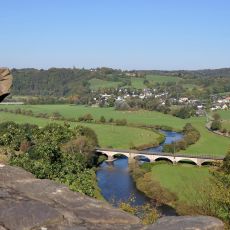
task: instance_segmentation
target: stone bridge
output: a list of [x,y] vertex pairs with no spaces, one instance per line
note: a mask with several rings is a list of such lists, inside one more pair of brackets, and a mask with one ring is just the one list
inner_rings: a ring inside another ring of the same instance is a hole
[[172,162],[173,164],[184,161],[190,161],[199,166],[200,166],[206,163],[209,163],[217,161],[222,161],[224,158],[224,156],[217,156],[203,155],[199,155],[179,154],[180,153],[174,154],[170,153],[158,152],[139,151],[133,150],[127,150],[111,149],[107,149],[99,148],[95,150],[97,152],[107,156],[108,157],[108,161],[112,161],[116,160],[116,156],[121,155],[125,156],[130,160],[136,159],[143,157],[147,159],[151,162],[154,162],[160,160],[167,160]]

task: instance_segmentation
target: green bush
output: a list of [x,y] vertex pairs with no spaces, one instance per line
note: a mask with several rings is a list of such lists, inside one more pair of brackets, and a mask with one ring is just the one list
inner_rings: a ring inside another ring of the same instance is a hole
[[123,126],[127,125],[127,120],[125,119],[118,119],[115,121],[116,125]]
[[221,122],[218,120],[214,120],[211,124],[211,129],[214,130],[220,130],[221,128]]
[[74,129],[70,129],[67,125],[64,126],[56,124],[50,124],[40,129],[36,126],[28,125],[18,125],[12,122],[0,124],[0,143],[17,151],[22,148],[24,153],[20,154],[12,154],[9,164],[19,166],[32,173],[37,177],[41,179],[49,179],[61,182],[69,186],[70,189],[83,193],[90,196],[95,196],[96,192],[95,173],[91,168],[95,156],[93,150],[97,144],[97,137],[93,130],[83,126],[79,126]]

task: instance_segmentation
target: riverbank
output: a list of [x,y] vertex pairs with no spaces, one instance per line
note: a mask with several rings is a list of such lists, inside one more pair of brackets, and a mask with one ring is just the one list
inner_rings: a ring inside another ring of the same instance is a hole
[[209,180],[211,176],[209,172],[209,168],[205,167],[199,167],[188,164],[173,165],[166,163],[159,162],[155,163],[145,163],[141,165],[134,162],[130,166],[130,172],[136,184],[136,187],[141,191],[148,197],[154,200],[154,202],[161,204],[166,204],[174,208],[178,214],[182,215],[186,215],[190,213],[199,214],[199,210],[195,210],[194,207],[199,200],[203,196],[202,192],[204,188],[210,186]]

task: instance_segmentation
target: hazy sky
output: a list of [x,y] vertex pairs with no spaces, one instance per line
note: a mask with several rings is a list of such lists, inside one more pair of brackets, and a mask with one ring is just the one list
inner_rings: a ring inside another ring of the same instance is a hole
[[25,67],[47,68],[52,67],[83,67],[87,68],[104,66],[125,69],[192,69],[211,68],[230,67],[230,0],[0,0],[0,66],[4,66],[20,68]]

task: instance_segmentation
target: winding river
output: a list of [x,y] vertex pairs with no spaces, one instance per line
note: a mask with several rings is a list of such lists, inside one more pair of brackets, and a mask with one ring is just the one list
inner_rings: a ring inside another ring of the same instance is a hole
[[[150,199],[137,189],[131,175],[129,174],[128,167],[128,158],[119,158],[110,165],[105,162],[102,163],[97,171],[97,177],[98,185],[104,198],[110,203],[116,206],[120,201],[128,201],[131,196],[135,197],[134,205],[141,205],[145,203],[150,202]],[[162,152],[163,146],[165,144],[169,144],[175,141],[179,140],[184,136],[180,133],[169,131],[161,131],[165,136],[165,141],[159,146],[147,149],[147,151],[152,152]],[[175,210],[168,206],[164,205],[159,207],[159,211],[164,215],[176,215]]]

